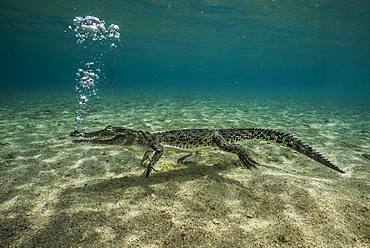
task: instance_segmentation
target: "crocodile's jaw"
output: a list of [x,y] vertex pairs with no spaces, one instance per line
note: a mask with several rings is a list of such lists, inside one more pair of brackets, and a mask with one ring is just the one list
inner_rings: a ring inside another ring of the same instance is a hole
[[88,142],[100,144],[114,144],[129,145],[131,144],[133,140],[133,136],[132,131],[128,129],[117,128],[110,126],[108,126],[104,129],[92,132],[82,132],[82,133],[76,130],[69,135],[75,138],[72,140],[75,142]]
[[92,142],[96,141],[96,142],[100,141],[102,142],[112,140],[115,136],[115,135],[98,131],[97,132],[93,132],[81,133],[74,131],[76,132],[71,133],[71,136],[74,137],[73,141],[78,142]]
[[115,138],[116,134],[116,133],[111,131],[111,130],[102,129],[102,130],[91,132],[80,132],[76,130],[69,135],[72,136],[74,138],[73,141],[78,142],[100,142],[109,141]]

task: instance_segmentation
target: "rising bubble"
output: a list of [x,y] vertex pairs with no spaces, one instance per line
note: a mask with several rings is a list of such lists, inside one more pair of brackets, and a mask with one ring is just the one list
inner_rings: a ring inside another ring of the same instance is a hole
[[106,25],[105,21],[97,17],[88,15],[84,17],[76,16],[73,20],[73,25],[67,27],[68,29],[73,32],[77,45],[81,45],[83,48],[91,50],[89,58],[82,61],[79,69],[77,70],[75,78],[76,84],[75,89],[78,96],[78,106],[76,112],[75,125],[75,129],[79,130],[87,110],[88,103],[90,98],[94,97],[98,98],[97,93],[97,85],[103,74],[101,67],[103,66],[102,62],[102,58],[107,51],[111,49],[116,49],[121,41],[120,28],[118,25],[114,24]]

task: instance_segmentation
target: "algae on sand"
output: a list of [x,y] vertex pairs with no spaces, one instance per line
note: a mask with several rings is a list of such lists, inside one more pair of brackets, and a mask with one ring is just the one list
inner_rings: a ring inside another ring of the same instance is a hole
[[254,159],[263,164],[258,170],[249,171],[238,167],[236,156],[207,148],[194,163],[186,166],[175,164],[179,155],[166,152],[158,165],[159,170],[146,179],[141,176],[143,169],[139,164],[142,154],[137,154],[118,146],[99,146],[72,143],[67,134],[73,129],[74,110],[68,107],[69,98],[60,97],[58,101],[63,104],[51,104],[47,97],[41,100],[29,99],[31,108],[23,108],[25,102],[2,102],[2,115],[8,120],[0,123],[0,153],[0,245],[14,247],[74,247],[79,246],[98,247],[104,245],[120,247],[176,247],[254,247],[285,246],[318,247],[322,246],[343,247],[370,247],[370,170],[367,159],[362,155],[370,149],[369,113],[359,108],[338,108],[322,104],[271,101],[192,98],[133,98],[125,97],[111,97],[108,108],[102,105],[92,109],[86,121],[87,128],[96,129],[111,124],[150,131],[157,131],[178,128],[260,127],[278,129],[295,135],[314,147],[347,172],[343,176],[307,158],[279,145],[262,141],[248,141],[243,144],[251,150]]

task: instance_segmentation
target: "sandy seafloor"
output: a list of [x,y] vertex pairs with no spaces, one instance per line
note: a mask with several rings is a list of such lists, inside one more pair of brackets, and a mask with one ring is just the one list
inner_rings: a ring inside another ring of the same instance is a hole
[[109,124],[153,131],[182,128],[260,127],[277,129],[293,134],[314,147],[347,173],[341,174],[327,168],[306,157],[274,143],[263,141],[244,141],[254,159],[261,163],[258,170],[247,170],[238,166],[237,156],[212,149],[204,150],[193,164],[180,165],[175,162],[182,155],[174,153],[166,153],[157,165],[158,172],[154,172],[148,179],[142,177],[143,168],[138,164],[143,154],[133,152],[119,146],[99,146],[72,142],[68,135],[74,128],[75,106],[73,97],[2,97],[0,107],[0,247],[370,247],[370,110],[364,106],[334,106],[328,103],[316,103],[297,100],[225,99],[218,97],[199,98],[193,97],[158,97],[125,95],[121,97],[108,97],[91,109],[84,127],[91,130],[101,128]]

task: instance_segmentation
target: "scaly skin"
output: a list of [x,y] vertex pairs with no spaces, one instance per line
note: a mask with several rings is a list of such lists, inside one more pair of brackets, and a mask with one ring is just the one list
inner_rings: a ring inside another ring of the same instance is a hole
[[[144,173],[147,178],[166,149],[184,152],[184,151],[191,152],[197,151],[203,147],[217,147],[224,151],[236,154],[244,167],[249,168],[256,167],[257,162],[250,158],[246,149],[242,146],[233,142],[251,139],[257,139],[270,140],[288,147],[340,173],[345,173],[343,171],[311,147],[291,135],[268,129],[249,128],[243,129],[186,129],[152,133],[137,130],[108,126],[104,129],[93,132],[82,133],[75,131],[71,134],[75,142],[90,142],[100,144],[122,145],[128,147],[140,147],[146,151],[142,160],[141,164],[149,160]],[[179,162],[184,161],[192,155],[188,155],[179,159]],[[150,159],[150,153],[153,153]]]

